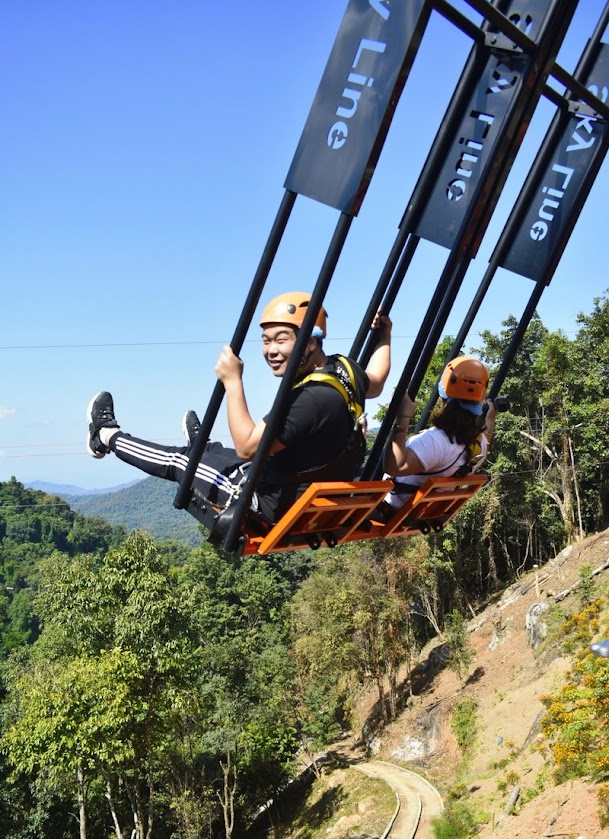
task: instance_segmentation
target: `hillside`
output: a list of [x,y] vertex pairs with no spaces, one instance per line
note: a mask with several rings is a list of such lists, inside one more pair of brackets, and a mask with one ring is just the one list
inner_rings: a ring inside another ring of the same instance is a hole
[[[337,744],[334,753],[353,764],[371,756],[411,768],[428,778],[447,801],[456,791],[481,824],[476,835],[488,839],[492,837],[523,839],[546,836],[598,839],[609,836],[609,830],[601,828],[597,814],[596,785],[590,780],[574,779],[556,786],[552,779],[551,756],[539,724],[544,708],[539,697],[558,692],[573,661],[554,644],[543,640],[533,652],[526,624],[528,612],[534,604],[558,604],[567,613],[580,610],[577,589],[565,596],[567,590],[578,583],[581,565],[602,569],[594,578],[599,593],[608,590],[609,574],[609,530],[566,549],[544,567],[525,575],[471,621],[467,630],[476,655],[465,685],[442,662],[442,646],[437,640],[424,649],[414,672],[414,696],[403,695],[405,707],[397,720],[383,729],[378,726],[374,694],[369,694],[359,702],[356,730],[349,740]],[[470,760],[464,760],[451,725],[452,712],[467,697],[477,704],[476,729]],[[512,814],[506,815],[509,798],[517,786],[520,791]],[[339,836],[328,826],[328,835]]]
[[[299,819],[281,831],[254,834],[275,839],[342,839],[379,836],[378,823],[386,824],[395,808],[382,785],[390,783],[389,772],[401,777],[416,772],[437,788],[446,805],[464,808],[476,829],[432,833],[433,805],[424,803],[418,836],[448,839],[557,836],[592,839],[609,836],[599,825],[597,787],[590,779],[563,772],[568,782],[557,785],[554,778],[553,749],[540,723],[545,707],[540,697],[561,694],[574,661],[587,661],[586,678],[598,701],[583,692],[585,723],[594,720],[587,752],[568,712],[564,728],[577,731],[577,758],[599,752],[608,711],[609,661],[586,655],[590,641],[609,634],[609,533],[608,529],[573,545],[492,597],[470,619],[467,635],[474,653],[461,682],[448,666],[445,645],[437,638],[423,649],[411,670],[398,673],[398,717],[390,725],[380,725],[376,690],[357,694],[355,680],[349,684],[353,732],[339,740],[329,752],[340,759],[324,763],[322,785],[303,807],[282,802],[281,810]],[[141,554],[127,554],[122,537],[98,520],[83,521],[64,505],[14,481],[3,484],[3,572],[9,609],[4,614],[4,654],[36,638],[40,629],[31,606],[35,584],[45,593],[56,584],[70,622],[67,637],[74,638],[73,622],[81,614],[87,631],[95,611],[87,578],[87,564],[97,569],[99,555],[119,563],[139,557],[131,589],[137,593],[136,638],[143,618],[150,613],[157,621],[159,572],[167,573],[166,591],[179,593],[171,608],[192,590],[192,578],[184,579],[160,563],[150,588],[152,546]],[[243,697],[242,685],[263,686],[264,696],[254,696],[247,713],[267,713],[269,661],[281,662],[288,657],[284,645],[270,648],[262,644],[241,668],[244,650],[257,638],[253,625],[264,626],[265,610],[280,616],[280,605],[308,584],[298,571],[299,563],[272,567],[264,562],[245,562],[195,551],[189,561],[200,561],[197,591],[175,636],[187,639],[192,609],[200,609],[195,621],[207,621],[201,637],[222,667],[225,660],[239,663],[239,703]],[[342,598],[350,585],[348,575],[352,570],[359,581],[364,565],[356,566],[358,548],[337,565],[336,591]],[[529,631],[532,608],[545,606],[548,635]],[[243,617],[231,634],[226,632],[226,604],[243,604]],[[404,780],[404,818],[412,813],[411,799],[424,796]],[[114,572],[107,578],[118,599],[115,608],[121,609],[124,586],[114,587]],[[269,720],[273,738],[282,721],[273,707]],[[339,633],[332,633],[328,656],[338,656]],[[471,713],[455,727],[456,712],[468,703]],[[589,761],[588,768],[604,778],[604,763]],[[360,777],[364,773],[377,780],[380,794]],[[207,666],[200,673],[202,693],[210,680]],[[572,615],[570,636],[562,629],[566,615]],[[383,593],[367,584],[375,603]],[[252,803],[266,799],[256,786]],[[88,606],[74,610],[75,594]],[[94,691],[94,718],[98,715],[99,696]],[[146,547],[146,539],[139,536],[134,545]],[[324,589],[331,588],[331,576],[324,577]],[[221,627],[214,646],[214,624]],[[150,610],[141,605],[150,596]],[[286,718],[292,726],[291,704]],[[396,772],[396,765],[413,771]],[[514,813],[506,811],[513,799]],[[36,705],[33,719],[41,718]]]
[[177,510],[173,505],[177,484],[149,477],[132,485],[111,493],[80,496],[62,495],[73,509],[87,516],[101,516],[113,525],[124,524],[128,530],[139,529],[147,531],[156,538],[162,540],[172,539],[181,541],[190,546],[199,545],[202,541],[199,527],[195,519],[183,510]]

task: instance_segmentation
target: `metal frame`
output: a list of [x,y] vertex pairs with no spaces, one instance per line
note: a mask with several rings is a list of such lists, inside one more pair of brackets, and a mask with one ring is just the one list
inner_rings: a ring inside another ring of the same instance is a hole
[[[370,324],[377,309],[389,314],[403,283],[422,235],[426,235],[425,213],[438,188],[437,173],[447,160],[455,134],[468,116],[468,108],[492,57],[510,62],[521,69],[520,84],[511,99],[492,148],[483,150],[488,154],[460,226],[450,244],[449,255],[363,471],[363,482],[379,476],[384,447],[405,391],[415,398],[468,268],[477,251],[533,111],[542,95],[555,104],[559,109],[463,323],[449,357],[458,354],[491,281],[536,187],[555,138],[575,107],[586,109],[598,120],[609,121],[609,108],[589,91],[583,83],[609,20],[609,2],[573,76],[557,64],[555,59],[578,0],[498,0],[493,5],[485,0],[466,0],[484,19],[479,27],[445,0],[417,0],[418,24],[411,29],[412,40],[405,44],[395,87],[365,167],[356,200],[341,213],[312,294],[311,305],[297,339],[295,349],[268,418],[267,427],[220,546],[229,551],[243,550],[242,527],[273,438],[286,407],[300,357],[311,334],[316,314],[323,301],[352,224],[379,157],[391,118],[433,9],[472,39],[472,50],[454,92],[452,100],[399,226],[398,233],[354,340],[350,355],[366,366],[375,346]],[[288,188],[285,192],[230,345],[239,354],[296,201],[296,192]],[[589,171],[550,271],[536,285],[491,390],[496,396],[542,293],[556,267],[606,151],[606,140]],[[200,508],[192,499],[192,481],[224,396],[223,385],[217,382],[174,504],[201,519]],[[528,36],[509,19],[509,11],[516,6],[544,14],[534,38]],[[558,94],[548,83],[550,77],[567,88],[565,95]],[[361,5],[364,0],[350,0],[346,16]],[[322,82],[336,70],[330,61]],[[374,33],[385,32],[377,20]],[[429,402],[423,417],[428,417]]]

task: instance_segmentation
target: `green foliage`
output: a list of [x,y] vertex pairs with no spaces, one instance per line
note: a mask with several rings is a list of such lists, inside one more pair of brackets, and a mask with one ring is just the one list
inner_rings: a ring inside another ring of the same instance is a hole
[[474,657],[474,652],[469,640],[466,624],[462,614],[458,610],[453,610],[447,619],[445,630],[445,636],[450,648],[449,668],[455,672],[459,679],[463,680],[467,675]]
[[159,540],[176,540],[193,547],[201,544],[203,538],[201,526],[186,511],[176,509],[173,505],[176,489],[175,483],[148,477],[134,484],[111,493],[89,495],[67,498],[74,509],[88,517],[101,518],[115,526],[121,525],[129,532],[135,529],[146,531]]
[[579,569],[579,584],[577,590],[581,606],[584,607],[589,606],[596,598],[596,588],[593,576],[593,568],[588,564],[582,564]]
[[478,726],[477,712],[478,706],[476,701],[471,697],[466,697],[458,702],[453,709],[451,717],[451,727],[456,738],[461,752],[465,755],[470,754],[475,744]]
[[604,783],[598,786],[597,791],[598,810],[600,823],[603,828],[609,827],[609,784]]
[[[419,647],[409,605],[414,593],[413,580],[416,575],[414,565],[416,548],[407,548],[402,540],[373,540],[367,543],[347,545],[318,555],[318,566],[303,584],[293,600],[291,612],[294,649],[296,667],[302,689],[300,695],[300,711],[306,732],[311,728],[306,720],[314,714],[314,706],[309,706],[310,701],[321,688],[338,703],[344,698],[340,688],[350,676],[361,682],[370,681],[378,689],[379,711],[383,718],[395,715],[397,704],[397,674],[401,664],[412,662]],[[332,709],[327,707],[328,721],[348,712],[348,707],[337,705]],[[309,695],[309,686],[315,686],[315,692]],[[389,687],[388,706],[386,692]]]
[[[146,824],[143,800],[153,809],[152,767],[162,765],[170,740],[181,732],[183,715],[193,707],[192,686],[198,658],[197,644],[186,612],[176,592],[172,592],[166,569],[149,538],[134,533],[121,548],[110,552],[102,564],[89,555],[72,560],[60,554],[41,564],[41,586],[38,602],[44,630],[27,661],[13,660],[7,672],[9,724],[4,735],[5,753],[17,774],[45,779],[46,789],[60,793],[72,787],[79,768],[89,781],[103,780],[116,790],[122,787],[140,824]],[[120,811],[120,797],[114,806]]]
[[242,815],[275,795],[277,790],[286,783],[298,745],[298,734],[293,715],[293,674],[285,614],[285,603],[289,600],[294,583],[293,575],[302,574],[302,563],[295,557],[291,564],[256,558],[229,557],[218,554],[206,545],[192,552],[188,566],[183,571],[181,585],[185,606],[191,615],[201,642],[201,665],[198,685],[207,708],[206,716],[199,723],[201,733],[196,746],[208,773],[217,774],[221,760],[226,766],[229,754],[238,783],[236,791],[238,810]]
[[[609,671],[605,660],[589,653],[590,629],[595,626],[598,631],[597,616],[601,601],[596,601],[565,621],[565,631],[570,636],[572,652],[577,656],[575,665],[567,675],[567,683],[557,694],[543,697],[542,701],[546,708],[546,714],[542,723],[542,729],[551,747],[555,765],[554,776],[558,783],[574,777],[589,776],[602,784],[597,791],[602,820],[609,825],[608,797],[606,793],[606,784],[609,779],[609,741],[606,729],[606,721],[609,715]],[[603,627],[605,634],[609,631],[609,624]]]
[[34,608],[34,601],[39,585],[39,565],[49,557],[72,557],[84,550],[97,556],[124,541],[124,529],[112,527],[100,519],[88,519],[74,512],[60,499],[37,490],[27,489],[14,478],[5,483],[0,483],[0,662],[12,651],[33,642],[39,635],[39,620]]
[[599,599],[594,601],[574,614],[566,616],[560,630],[562,647],[568,653],[577,654],[583,647],[587,647],[599,628],[599,621],[598,617],[601,610],[603,601]]
[[478,824],[470,806],[466,802],[460,801],[451,801],[442,815],[433,820],[433,835],[434,839],[467,839],[476,835],[478,831]]
[[524,804],[541,794],[546,788],[549,780],[547,767],[545,767],[538,775],[534,782],[533,786],[524,788],[521,797],[522,804]]
[[[183,566],[184,552],[157,549],[150,537],[135,532],[122,547],[109,551],[105,558],[90,553],[72,557],[60,552],[40,561],[38,592],[34,604],[43,632],[28,652],[13,656],[5,672],[6,687],[4,749],[10,763],[15,794],[23,783],[37,789],[36,806],[51,795],[67,802],[74,799],[76,770],[84,771],[88,793],[87,808],[104,822],[109,800],[123,826],[136,806],[138,823],[145,826],[149,806],[159,830],[179,829],[185,835],[197,835],[195,827],[223,821],[216,790],[223,787],[234,801],[237,823],[285,784],[298,746],[298,734],[292,720],[292,673],[283,611],[293,585],[292,575],[302,573],[302,563],[272,565],[264,560],[224,558],[207,547],[189,553]],[[38,839],[52,839],[45,826]]]

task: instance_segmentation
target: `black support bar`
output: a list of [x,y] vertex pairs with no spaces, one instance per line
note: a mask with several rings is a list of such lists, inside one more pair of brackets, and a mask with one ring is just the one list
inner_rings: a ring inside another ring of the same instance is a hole
[[[285,190],[283,197],[242,311],[230,345],[235,354],[239,355],[251,322],[294,205],[297,193]],[[191,449],[189,460],[174,500],[174,506],[179,509],[185,508],[189,504],[194,476],[224,397],[224,386],[218,381],[215,386],[207,409],[201,424],[201,428]]]

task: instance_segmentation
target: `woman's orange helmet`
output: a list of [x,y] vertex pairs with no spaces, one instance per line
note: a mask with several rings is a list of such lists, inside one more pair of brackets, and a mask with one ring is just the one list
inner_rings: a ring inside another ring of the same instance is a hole
[[477,359],[470,356],[461,356],[454,359],[447,364],[441,376],[439,389],[440,395],[446,398],[481,403],[485,398],[488,386],[489,375],[485,365]]
[[[301,327],[311,299],[311,294],[300,292],[290,292],[279,295],[271,300],[265,307],[261,316],[260,324],[263,328],[270,323],[288,324],[297,328]],[[315,327],[312,333],[313,337],[326,337],[326,324],[327,314],[322,306],[315,321]]]

